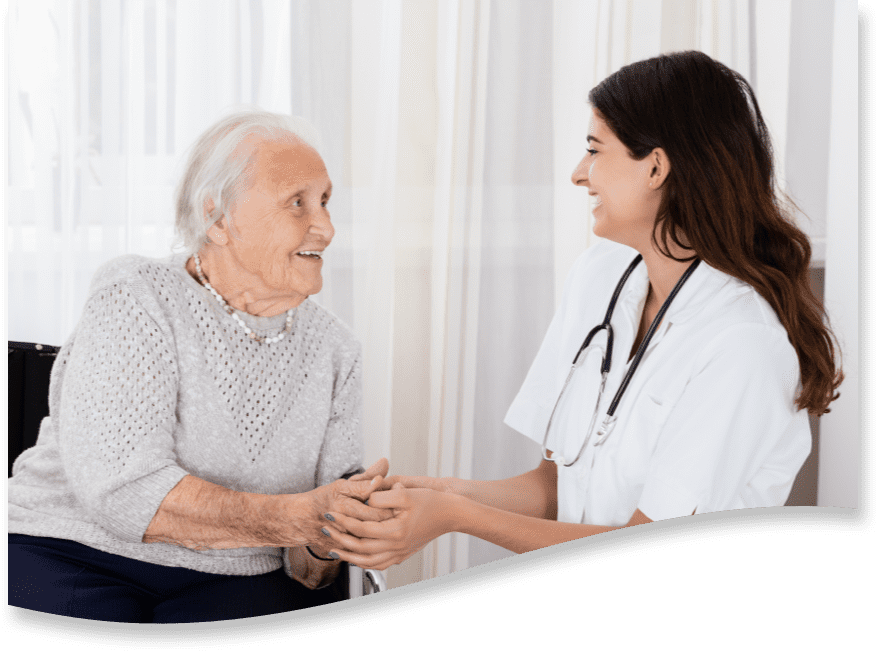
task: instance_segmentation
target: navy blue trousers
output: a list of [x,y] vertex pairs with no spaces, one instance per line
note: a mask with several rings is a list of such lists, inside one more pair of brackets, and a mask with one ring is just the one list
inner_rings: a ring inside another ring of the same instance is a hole
[[138,623],[186,623],[228,620],[286,612],[336,601],[342,597],[334,587],[314,591],[287,577],[282,569],[256,576],[219,575],[182,568],[157,565],[103,552],[74,541],[9,533],[8,562],[8,605],[49,613],[93,620]]

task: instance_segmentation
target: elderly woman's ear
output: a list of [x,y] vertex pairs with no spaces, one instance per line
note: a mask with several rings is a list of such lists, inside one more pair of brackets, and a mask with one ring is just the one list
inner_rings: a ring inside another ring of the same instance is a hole
[[228,240],[225,229],[221,225],[221,221],[211,226],[207,234],[209,239],[213,244],[221,246],[225,245]]
[[[217,221],[208,229],[207,236],[211,243],[222,246],[228,242],[228,237],[226,231],[224,217]],[[212,199],[208,198],[204,204],[204,216],[206,220],[215,209],[215,205]]]

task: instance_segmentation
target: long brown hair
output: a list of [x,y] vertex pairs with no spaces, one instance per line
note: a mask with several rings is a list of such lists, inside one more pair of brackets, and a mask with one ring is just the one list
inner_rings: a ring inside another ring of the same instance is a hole
[[836,360],[838,343],[827,326],[825,311],[809,287],[811,248],[808,238],[793,222],[794,203],[776,190],[771,141],[752,88],[741,75],[699,51],[689,51],[667,54],[625,66],[591,90],[587,99],[635,159],[640,160],[661,146],[672,163],[658,213],[653,241],[662,253],[670,257],[669,240],[704,260],[708,264],[751,285],[775,310],[798,356],[802,383],[796,405],[814,415],[826,413],[844,376]]

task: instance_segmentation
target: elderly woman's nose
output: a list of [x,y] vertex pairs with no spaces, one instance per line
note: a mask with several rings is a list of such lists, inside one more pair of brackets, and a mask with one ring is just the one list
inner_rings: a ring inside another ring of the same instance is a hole
[[319,233],[325,238],[327,242],[331,241],[335,233],[334,225],[333,227],[329,213],[325,208],[312,214],[310,229],[313,232]]
[[573,172],[571,180],[574,185],[581,186],[586,186],[588,182],[588,156],[585,156],[579,163]]

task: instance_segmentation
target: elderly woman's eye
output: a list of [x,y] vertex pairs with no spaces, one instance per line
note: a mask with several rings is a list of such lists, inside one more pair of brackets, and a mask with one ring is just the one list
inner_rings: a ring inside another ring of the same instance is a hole
[[302,205],[302,201],[301,198],[298,198],[293,201],[292,205],[296,207],[300,207]]

